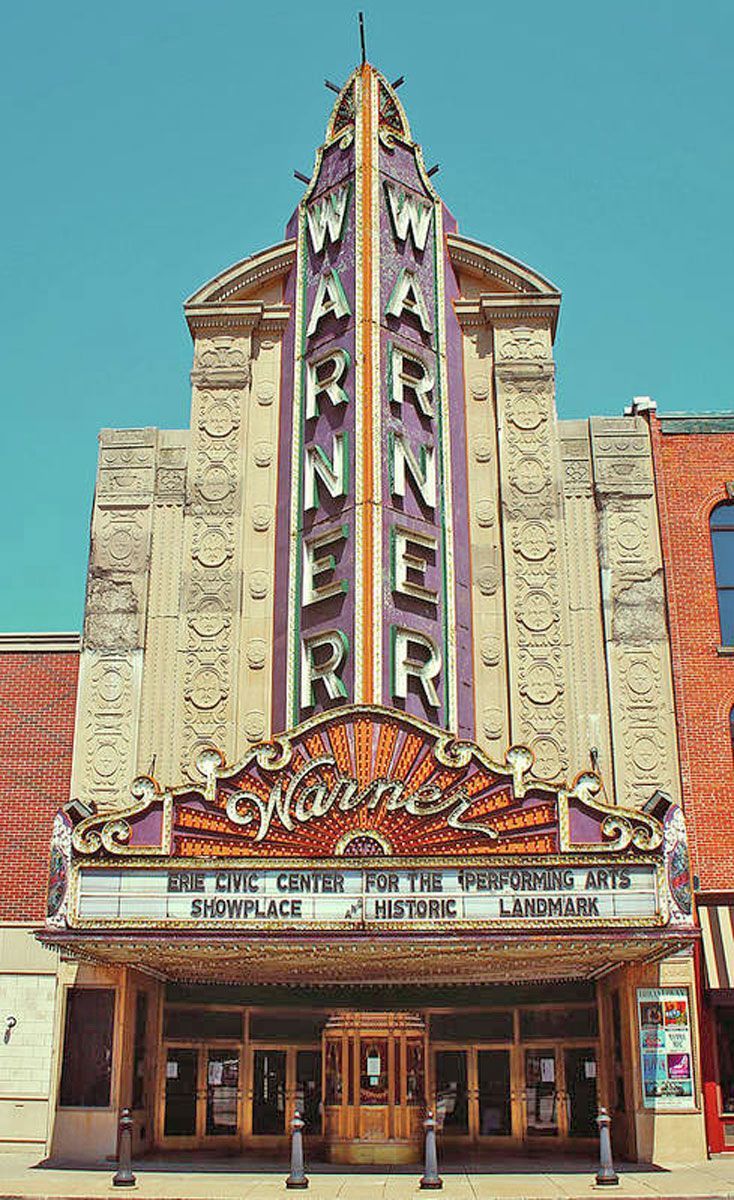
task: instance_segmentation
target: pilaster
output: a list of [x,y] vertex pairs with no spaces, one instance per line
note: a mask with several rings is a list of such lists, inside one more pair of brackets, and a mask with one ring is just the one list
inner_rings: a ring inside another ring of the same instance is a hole
[[641,417],[594,418],[590,420],[595,494],[598,516],[604,623],[617,797],[625,806],[642,805],[659,789],[674,801],[680,804],[680,785],[669,644],[665,610],[662,560],[655,502],[651,450],[647,425]]
[[178,769],[176,750],[175,704],[171,702],[177,691],[177,648],[181,601],[181,575],[184,531],[184,514],[189,432],[158,431],[154,503],[152,513],[152,531],[138,757],[138,773],[150,773],[153,767],[158,778],[171,778]]
[[478,741],[499,761],[510,743],[507,683],[507,659],[504,622],[505,594],[499,506],[496,413],[493,385],[493,342],[491,329],[484,324],[465,329],[463,340],[465,391],[465,415],[467,435],[467,478],[469,522],[471,545],[471,579],[474,673],[475,726]]
[[247,398],[245,442],[248,452],[245,474],[241,544],[243,584],[238,639],[237,736],[236,755],[241,756],[250,744],[271,735],[273,611],[278,460],[278,443],[282,326],[274,324],[269,328],[259,328],[252,341],[252,384]]
[[101,432],[97,482],[92,521],[85,618],[80,669],[72,790],[104,808],[113,808],[128,799],[130,783],[136,772],[137,748],[151,535],[151,517],[155,472],[155,431],[151,429],[105,430]]
[[182,599],[179,629],[178,748],[180,768],[189,778],[198,778],[194,764],[200,746],[214,744],[231,759],[235,752],[236,673],[237,637],[235,625],[240,608],[242,507],[243,503],[244,419],[251,378],[251,326],[242,323],[224,332],[216,328],[195,329],[190,448],[188,466],[186,513],[182,570]]
[[567,567],[567,599],[569,619],[568,676],[570,708],[574,718],[568,722],[571,773],[590,767],[590,751],[597,751],[596,762],[604,783],[607,801],[614,802],[614,781],[606,672],[603,668],[605,654],[598,555],[598,527],[592,480],[591,446],[587,421],[575,420],[559,422],[564,508],[563,524]]
[[549,324],[512,324],[500,323],[494,325],[495,379],[500,445],[500,480],[507,595],[506,609],[512,741],[529,745],[536,755],[535,773],[553,781],[573,772],[569,752],[568,711],[569,698],[566,675],[567,609],[565,598],[565,553],[562,524],[563,500],[560,479],[560,460],[554,401],[554,368]]

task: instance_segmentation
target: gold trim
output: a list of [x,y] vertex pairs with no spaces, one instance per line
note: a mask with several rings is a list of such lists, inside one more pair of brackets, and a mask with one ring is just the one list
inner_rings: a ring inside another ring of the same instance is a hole
[[[114,871],[119,869],[119,862],[72,863],[70,883],[68,925],[74,929],[115,929],[135,932],[146,929],[157,929],[164,938],[168,930],[190,930],[200,937],[235,930],[245,939],[250,935],[287,932],[294,936],[307,932],[364,934],[408,931],[427,933],[436,930],[443,936],[474,931],[524,931],[535,936],[547,928],[552,930],[659,928],[668,926],[669,916],[664,863],[650,856],[633,859],[595,858],[587,868],[648,866],[653,868],[659,912],[653,917],[588,917],[579,924],[570,919],[507,917],[502,919],[397,921],[271,921],[260,923],[231,920],[140,918],[134,921],[118,918],[102,918],[86,921],[78,917],[79,878],[82,871]],[[395,858],[355,858],[346,867],[344,858],[308,859],[270,859],[258,865],[260,870],[317,869],[346,870],[395,869]],[[490,863],[482,862],[482,869],[558,867],[584,867],[587,863],[583,856],[576,858],[553,856],[519,865],[517,857],[493,856]],[[197,870],[246,869],[242,859],[217,859],[215,865],[207,858],[169,858],[165,869]],[[477,857],[466,856],[450,861],[440,857],[400,859],[401,869],[423,869],[432,866],[477,867]],[[126,862],[125,869],[143,869],[149,867],[149,859]]]
[[[348,723],[351,718],[369,716],[389,719],[418,732],[432,742],[432,752],[438,764],[445,767],[467,768],[473,760],[493,776],[512,780],[515,799],[522,799],[530,788],[549,794],[557,803],[561,850],[571,853],[601,854],[631,848],[645,852],[662,848],[663,830],[659,820],[642,811],[604,804],[598,797],[603,785],[599,776],[585,771],[575,778],[571,789],[533,776],[534,753],[525,746],[513,745],[506,751],[504,764],[495,761],[474,742],[460,738],[417,717],[382,706],[354,704],[316,714],[289,731],[252,747],[242,759],[228,766],[222,753],[215,747],[205,748],[197,758],[197,767],[204,780],[203,786],[185,784],[163,791],[153,777],[139,776],[132,785],[133,804],[115,813],[98,813],[86,818],[73,830],[73,849],[80,855],[95,855],[101,850],[125,858],[138,854],[157,859],[170,850],[174,799],[192,793],[212,804],[216,796],[217,783],[243,773],[253,764],[266,773],[276,773],[290,764],[296,740],[305,738],[310,732],[335,721]],[[140,814],[153,802],[163,802],[162,840],[160,847],[133,849],[126,844],[131,834],[128,818]],[[576,799],[585,809],[602,817],[602,833],[617,840],[602,843],[571,844],[569,802]]]

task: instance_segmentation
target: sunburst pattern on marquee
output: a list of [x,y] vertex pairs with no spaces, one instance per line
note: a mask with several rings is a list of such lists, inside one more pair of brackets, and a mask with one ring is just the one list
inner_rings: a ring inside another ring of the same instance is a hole
[[[476,756],[476,747],[433,735],[386,712],[373,711],[366,715],[335,715],[290,737],[259,748],[235,769],[218,770],[215,788],[176,796],[173,819],[173,854],[180,857],[256,855],[273,857],[390,854],[396,855],[551,854],[559,850],[555,799],[540,788],[532,788],[518,800],[508,773],[499,774]],[[287,828],[273,802],[274,788],[287,804],[286,819],[293,827]],[[234,825],[226,810],[236,804],[238,814],[249,824]],[[262,812],[273,812],[262,838]],[[308,772],[299,784],[299,773],[310,763]],[[353,793],[343,808],[338,799]]]

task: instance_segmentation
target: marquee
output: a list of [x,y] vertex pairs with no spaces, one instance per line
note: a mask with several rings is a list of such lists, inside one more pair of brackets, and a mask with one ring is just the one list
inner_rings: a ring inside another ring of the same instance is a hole
[[502,764],[491,760],[477,744],[456,738],[413,717],[380,707],[351,706],[316,716],[289,733],[257,745],[238,763],[228,766],[216,748],[205,749],[197,760],[203,783],[165,789],[151,776],[135,780],[128,808],[110,815],[73,801],[60,816],[55,833],[49,912],[50,925],[76,928],[269,930],[511,930],[680,925],[691,921],[683,820],[673,805],[661,816],[607,804],[599,776],[587,771],[569,787],[560,787],[534,777],[532,752],[521,746],[510,747]]

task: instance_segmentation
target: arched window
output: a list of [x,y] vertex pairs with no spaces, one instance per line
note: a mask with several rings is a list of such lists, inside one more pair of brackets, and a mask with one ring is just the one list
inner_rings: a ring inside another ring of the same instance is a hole
[[721,638],[722,644],[726,646],[734,646],[734,504],[722,503],[711,512],[710,525],[717,591]]

